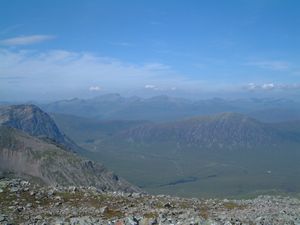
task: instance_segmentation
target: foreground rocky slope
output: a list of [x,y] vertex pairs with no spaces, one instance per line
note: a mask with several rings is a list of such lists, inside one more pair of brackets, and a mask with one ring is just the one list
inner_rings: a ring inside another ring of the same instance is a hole
[[138,191],[138,189],[113,173],[100,164],[95,163],[92,161],[84,159],[73,153],[63,149],[55,143],[45,141],[31,136],[19,130],[10,127],[0,126],[0,171],[11,172],[23,177],[30,177],[48,185],[53,185],[57,184],[61,185],[94,186],[103,190],[109,190],[113,191],[118,190],[133,192],[131,191]]
[[274,196],[261,196],[251,200],[188,199],[166,196],[157,196],[142,194],[126,194],[122,192],[107,192],[91,187],[84,188],[66,187],[43,187],[31,184],[27,181],[16,179],[6,179],[0,179],[0,224],[69,224],[76,225],[101,224],[105,225],[109,224],[114,225],[153,225],[157,224],[166,225],[176,224],[189,225],[204,224],[202,225],[237,224],[287,224],[300,225],[300,200],[294,198]]

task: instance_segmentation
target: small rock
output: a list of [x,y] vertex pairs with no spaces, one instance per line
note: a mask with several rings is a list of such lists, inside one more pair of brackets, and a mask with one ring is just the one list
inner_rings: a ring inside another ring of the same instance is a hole
[[132,197],[135,198],[141,197],[141,194],[139,193],[132,193]]
[[0,214],[0,222],[2,222],[6,221],[6,218],[7,216],[3,214]]
[[52,196],[56,193],[55,192],[54,190],[49,190],[47,194],[49,198],[50,197]]
[[127,217],[126,220],[126,225],[138,225],[139,224],[138,220],[134,217]]
[[75,186],[72,186],[68,188],[68,190],[69,192],[74,193],[78,190],[77,189]]
[[163,206],[166,208],[172,208],[173,207],[170,202],[167,203]]
[[19,212],[23,211],[23,207],[22,206],[18,206],[16,209],[17,212]]
[[54,200],[58,201],[62,201],[62,198],[59,196],[55,196]]
[[62,205],[62,202],[57,202],[56,201],[55,206],[59,206]]
[[232,223],[228,221],[227,221],[223,224],[226,225],[232,225]]
[[17,187],[12,187],[11,189],[10,187],[10,192],[13,192],[14,193],[19,191],[19,188]]
[[108,212],[108,207],[106,206],[101,208],[100,209],[100,213],[103,214]]
[[34,219],[37,220],[42,220],[43,219],[41,215],[36,216]]
[[22,186],[28,186],[29,184],[29,182],[27,181],[21,181],[20,184]]

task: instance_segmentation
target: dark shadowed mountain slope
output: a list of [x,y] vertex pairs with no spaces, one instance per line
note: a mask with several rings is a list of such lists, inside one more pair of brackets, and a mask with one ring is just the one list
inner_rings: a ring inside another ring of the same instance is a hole
[[163,142],[168,143],[173,143],[191,146],[196,146],[200,148],[223,148],[227,149],[242,148],[254,148],[258,146],[276,146],[281,143],[288,141],[295,141],[292,136],[283,135],[284,132],[277,128],[268,124],[262,123],[256,120],[241,114],[233,113],[224,113],[216,115],[199,117],[184,120],[159,124],[151,124],[143,125],[123,132],[118,136],[132,142],[151,143],[159,143]]
[[50,139],[58,144],[64,145],[65,149],[76,151],[79,151],[80,149],[77,145],[60,131],[53,120],[50,116],[35,105],[11,105],[7,106],[0,106],[0,125],[4,125],[18,129],[19,129],[33,136]]
[[117,191],[139,191],[139,189],[133,186],[101,165],[89,160],[86,160],[51,143],[29,135],[17,129],[5,126],[0,126],[0,171],[12,172],[20,176],[28,176],[38,179],[44,183],[49,185],[53,185],[57,184],[62,185],[89,186],[93,186],[104,190]]

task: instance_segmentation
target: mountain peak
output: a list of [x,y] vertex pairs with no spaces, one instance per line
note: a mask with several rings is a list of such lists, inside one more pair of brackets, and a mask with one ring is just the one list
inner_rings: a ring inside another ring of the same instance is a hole
[[18,129],[23,131],[33,136],[50,139],[58,144],[62,145],[67,149],[77,150],[80,148],[75,144],[62,133],[57,126],[53,120],[50,116],[35,105],[31,104],[25,104],[21,105],[0,106],[0,125],[4,125]]

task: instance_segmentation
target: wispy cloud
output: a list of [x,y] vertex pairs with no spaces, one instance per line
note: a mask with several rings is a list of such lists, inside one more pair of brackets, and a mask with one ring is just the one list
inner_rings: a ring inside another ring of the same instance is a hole
[[150,64],[146,64],[145,67],[150,70],[156,70],[158,71],[169,70],[171,69],[170,66],[164,64],[158,63],[148,63]]
[[5,39],[0,40],[0,45],[7,46],[12,46],[25,45],[29,45],[43,42],[49,40],[56,38],[54,37],[56,36],[46,35],[32,35],[30,36],[22,36]]
[[[0,50],[0,78],[6,79],[9,77],[18,77],[23,78],[22,85],[25,88],[40,87],[37,89],[48,89],[52,91],[60,89],[68,90],[68,88],[73,90],[77,89],[94,91],[98,91],[103,87],[107,90],[123,88],[138,88],[142,87],[146,84],[160,84],[161,87],[165,87],[191,85],[199,85],[199,83],[188,80],[174,71],[167,65],[159,63],[134,64],[120,61],[119,59],[98,56],[91,53],[83,52],[75,52],[60,50],[54,50],[43,52],[22,50],[16,51],[5,49]],[[0,88],[11,89],[7,83],[2,82]],[[94,84],[102,84],[99,87]]]
[[295,83],[293,84],[285,84],[267,83],[258,84],[254,83],[250,83],[246,85],[246,89],[252,91],[262,90],[266,91],[279,90],[296,90],[300,89],[300,84]]
[[154,85],[150,84],[147,84],[143,87],[146,89],[156,89],[158,88]]
[[262,89],[267,90],[271,90],[275,88],[276,87],[274,83],[266,83],[268,84],[263,84],[262,87]]
[[91,86],[90,88],[89,86],[89,91],[100,91],[103,89],[98,86]]
[[177,89],[177,87],[159,87],[155,85],[151,84],[146,84],[144,87],[145,89],[155,91],[176,91]]
[[255,66],[263,69],[267,69],[276,71],[280,71],[287,70],[291,67],[291,63],[287,62],[288,61],[272,60],[264,60],[260,61],[253,61],[245,63],[245,65],[250,66]]

